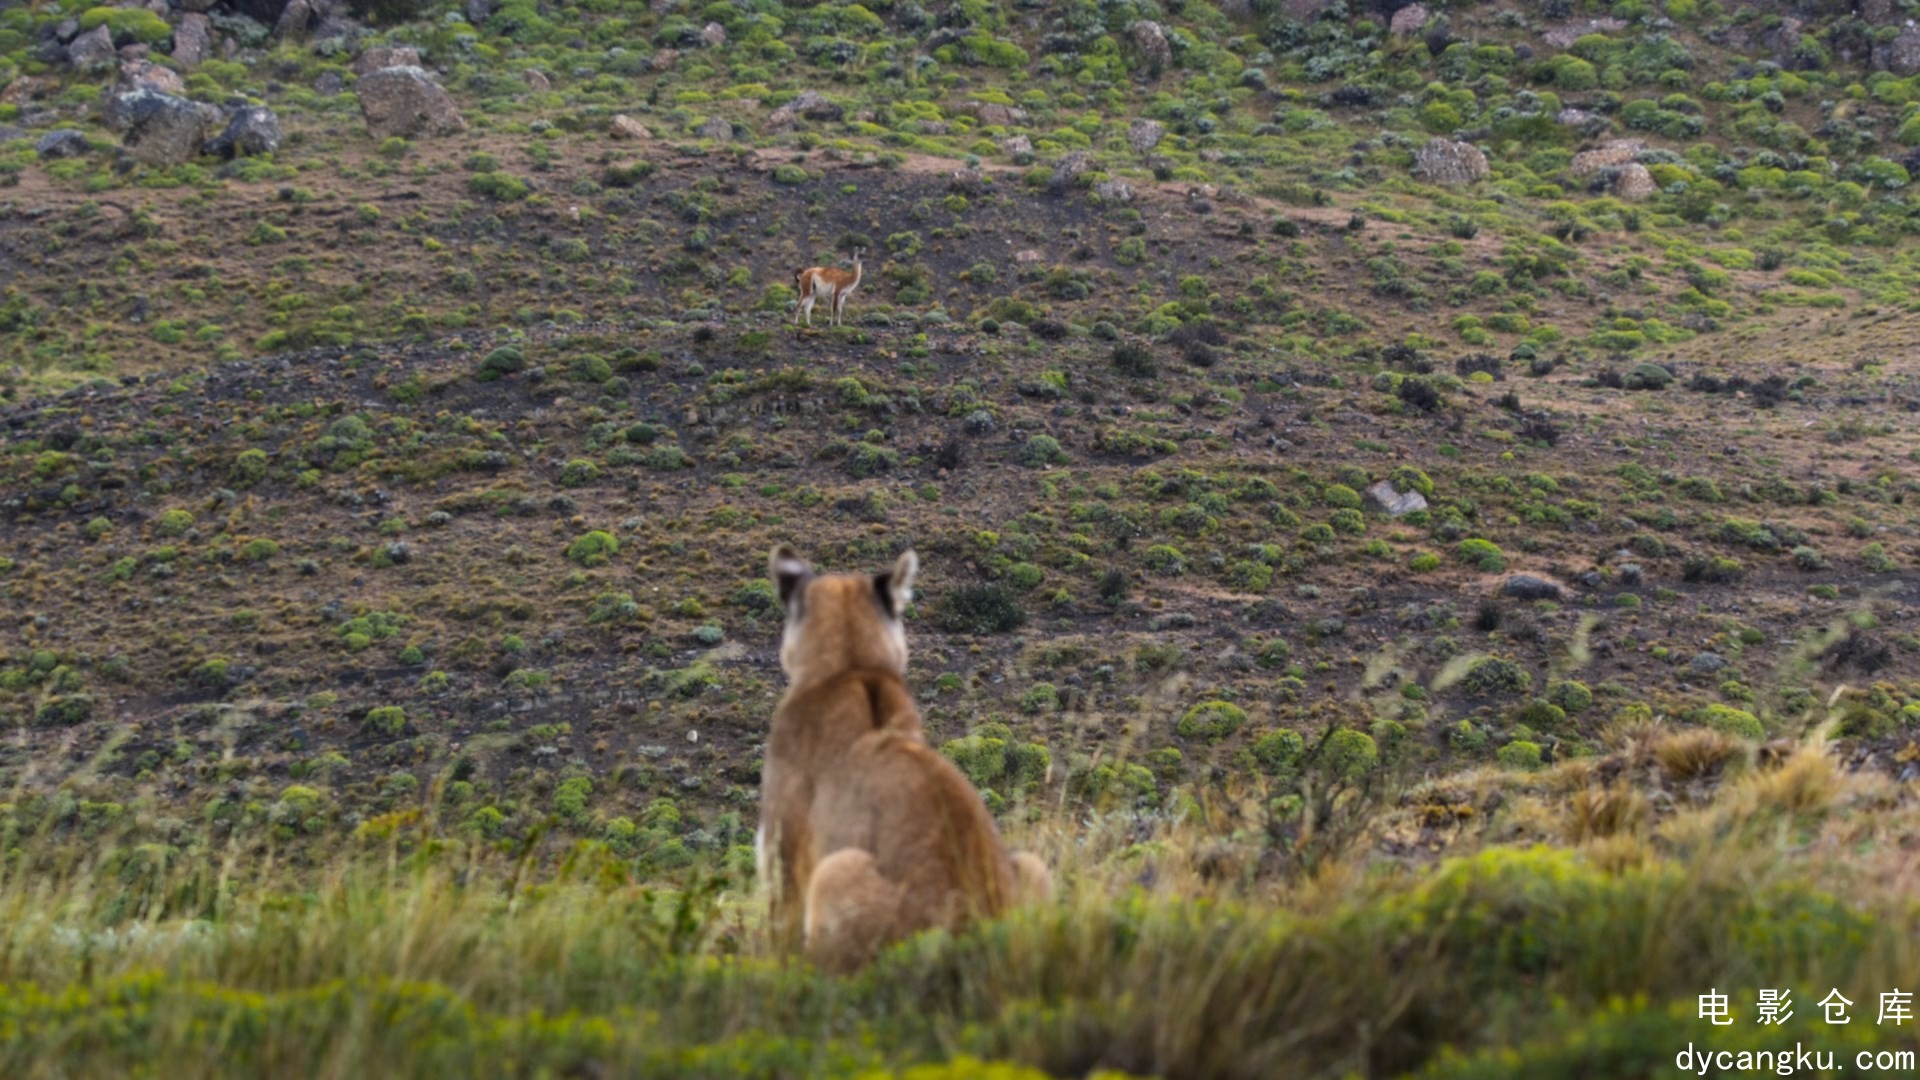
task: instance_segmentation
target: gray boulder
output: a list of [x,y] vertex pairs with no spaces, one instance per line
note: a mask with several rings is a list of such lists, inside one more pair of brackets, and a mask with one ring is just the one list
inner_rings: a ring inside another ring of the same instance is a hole
[[198,156],[210,133],[222,116],[217,108],[176,96],[145,88],[113,95],[113,114],[124,133],[123,146],[141,163],[156,167],[169,167],[187,162]]
[[1159,144],[1165,133],[1165,127],[1160,122],[1142,117],[1133,121],[1129,127],[1128,134],[1129,145],[1136,153],[1145,154]]
[[255,156],[272,153],[278,150],[282,142],[282,132],[276,116],[269,108],[257,106],[237,108],[230,114],[225,129],[206,144],[205,152],[222,157]]
[[42,160],[69,158],[84,155],[90,148],[84,133],[76,129],[59,129],[45,134],[36,142],[36,152]]
[[1139,20],[1129,26],[1129,34],[1133,44],[1152,73],[1157,74],[1171,65],[1172,61],[1171,43],[1163,26],[1150,20]]
[[76,37],[67,47],[67,58],[74,68],[85,70],[102,67],[116,59],[117,55],[109,28],[104,24]]
[[213,35],[209,18],[204,14],[189,12],[183,16],[175,30],[171,55],[175,63],[186,69],[193,69],[213,54]]
[[1484,152],[1473,144],[1435,137],[1422,146],[1415,154],[1415,172],[1432,182],[1452,186],[1468,184],[1486,177],[1490,168]]
[[1885,67],[1893,73],[1904,77],[1920,73],[1920,27],[1908,26],[1884,47]]
[[1427,509],[1429,505],[1426,499],[1417,491],[1401,493],[1389,481],[1381,480],[1367,488],[1365,492],[1374,504],[1390,516],[1397,517],[1413,512]]
[[1544,578],[1528,574],[1514,574],[1503,581],[1502,592],[1507,596],[1524,600],[1560,600],[1563,596],[1563,589],[1556,583]]
[[1431,13],[1423,4],[1415,3],[1407,6],[1394,13],[1390,23],[1390,33],[1396,37],[1411,37],[1418,34],[1431,19]]
[[364,76],[381,69],[395,67],[420,67],[422,58],[416,48],[401,46],[376,46],[365,49],[352,63],[352,70],[356,76]]
[[1723,657],[1712,652],[1703,651],[1694,655],[1689,664],[1690,670],[1697,674],[1713,674],[1729,666],[1729,662]]
[[1068,154],[1057,163],[1049,179],[1049,188],[1057,192],[1065,189],[1077,182],[1080,177],[1092,169],[1092,160],[1090,155],[1082,151],[1075,151]]
[[365,120],[371,132],[377,137],[453,134],[466,130],[467,125],[450,96],[419,67],[391,67],[372,72],[361,79],[356,88]]

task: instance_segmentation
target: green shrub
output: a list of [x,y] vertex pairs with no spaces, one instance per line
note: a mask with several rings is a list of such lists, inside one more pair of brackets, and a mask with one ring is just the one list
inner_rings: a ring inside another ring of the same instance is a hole
[[1515,694],[1525,692],[1531,684],[1532,675],[1512,662],[1499,657],[1487,656],[1475,661],[1470,665],[1462,679],[1462,686],[1470,693],[1477,695]]
[[1007,632],[1025,624],[1026,614],[1015,591],[1005,584],[994,583],[959,587],[947,595],[939,606],[936,621],[945,630],[956,633],[987,634]]
[[268,472],[269,460],[264,450],[253,448],[241,452],[236,458],[229,472],[229,482],[240,488],[251,487],[264,480]]
[[1005,775],[1007,768],[1007,744],[1005,740],[976,733],[946,742],[940,749],[975,785],[984,788],[991,786]]
[[1496,759],[1502,767],[1518,771],[1538,771],[1544,767],[1542,759],[1542,748],[1536,743],[1524,740],[1515,740],[1501,747],[1496,754]]
[[1765,729],[1760,720],[1751,713],[1721,704],[1715,703],[1704,706],[1693,713],[1692,718],[1695,722],[1725,734],[1756,741],[1765,737]]
[[171,38],[173,30],[164,18],[144,7],[94,7],[83,12],[80,19],[80,30],[89,31],[103,25],[108,27],[116,45],[123,45],[136,42],[155,46]]
[[571,544],[567,552],[569,559],[585,567],[596,567],[606,564],[619,550],[619,542],[612,534],[601,530],[594,530],[583,535]]
[[1068,459],[1058,440],[1051,436],[1037,435],[1030,438],[1021,448],[1020,459],[1022,464],[1032,468],[1039,468],[1055,464],[1064,464]]
[[481,381],[495,381],[504,375],[523,371],[529,364],[520,348],[511,345],[505,345],[496,348],[489,352],[482,362],[476,376]]
[[1190,738],[1203,738],[1210,742],[1216,742],[1238,731],[1245,724],[1246,714],[1239,706],[1223,701],[1209,701],[1194,705],[1177,721],[1176,730],[1180,735]]
[[1479,538],[1470,538],[1460,542],[1455,549],[1456,557],[1461,561],[1477,567],[1484,572],[1497,573],[1505,568],[1504,554],[1498,546],[1489,541]]
[[1318,765],[1335,780],[1350,783],[1357,782],[1377,767],[1379,760],[1378,746],[1370,734],[1352,729],[1342,729],[1329,735],[1319,750]]
[[517,201],[528,197],[531,189],[525,181],[507,172],[478,172],[469,178],[468,187],[475,194],[503,202]]
[[369,710],[363,721],[362,727],[367,733],[389,737],[398,737],[404,730],[407,722],[407,718],[403,708],[399,706],[381,706]]
[[1304,749],[1304,740],[1298,733],[1285,729],[1277,729],[1263,734],[1254,740],[1251,747],[1251,753],[1262,769],[1270,775],[1278,775],[1289,771],[1297,764]]
[[1569,714],[1576,714],[1591,706],[1593,699],[1592,693],[1588,687],[1580,682],[1572,680],[1563,680],[1549,683],[1546,699]]

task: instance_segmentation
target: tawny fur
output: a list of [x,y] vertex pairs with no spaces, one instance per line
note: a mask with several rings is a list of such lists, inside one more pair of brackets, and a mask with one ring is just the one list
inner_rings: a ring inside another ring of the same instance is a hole
[[841,325],[845,304],[862,280],[863,270],[861,259],[862,249],[855,248],[852,259],[852,272],[832,267],[812,267],[796,271],[795,278],[798,297],[794,320],[797,325],[804,319],[807,326],[811,326],[811,312],[816,301],[823,297],[828,300],[830,312],[830,325]]
[[1032,854],[1008,854],[980,795],[954,765],[927,744],[917,709],[904,682],[907,646],[899,615],[907,605],[917,560],[910,551],[882,575],[816,575],[784,545],[772,552],[770,571],[788,615],[780,657],[791,684],[773,715],[763,765],[760,846],[762,879],[771,887],[771,925],[779,947],[799,947],[821,968],[842,973],[861,967],[879,948],[919,931],[1002,914],[1012,903],[1051,895],[1051,877]]

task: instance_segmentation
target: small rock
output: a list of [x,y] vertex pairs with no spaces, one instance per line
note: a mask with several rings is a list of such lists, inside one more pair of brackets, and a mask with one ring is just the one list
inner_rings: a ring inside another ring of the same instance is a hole
[[1108,180],[1098,183],[1093,190],[1094,194],[1103,201],[1124,205],[1131,203],[1134,198],[1134,190],[1130,184],[1121,180]]
[[335,96],[344,90],[344,79],[338,72],[330,70],[322,73],[313,83],[313,88],[315,92],[324,96]]
[[1613,180],[1611,186],[1613,193],[1620,198],[1636,201],[1647,198],[1655,192],[1656,185],[1648,169],[1643,165],[1636,162],[1631,162],[1620,167]]
[[1428,502],[1418,491],[1402,493],[1397,491],[1390,481],[1380,480],[1366,489],[1365,494],[1381,509],[1389,515],[1396,518],[1412,512],[1428,509]]
[[1723,657],[1715,653],[1703,651],[1694,655],[1689,664],[1690,670],[1698,674],[1711,674],[1719,671],[1729,666],[1729,662]]
[[965,107],[971,110],[983,126],[1009,126],[1024,123],[1029,115],[1022,109],[993,102],[969,101]]
[[728,38],[725,28],[717,22],[709,22],[700,30],[699,39],[704,47],[715,48],[726,45]]
[[523,79],[530,90],[536,93],[545,93],[551,90],[551,82],[547,75],[537,69],[528,69],[522,72]]
[[58,129],[42,136],[36,143],[36,152],[41,159],[46,160],[75,157],[87,153],[90,148],[84,133],[76,129]]
[[844,115],[844,109],[815,90],[808,90],[803,92],[790,103],[805,118],[817,121],[840,121]]
[[362,77],[385,68],[400,67],[419,67],[422,61],[417,49],[403,46],[375,46],[365,50],[353,61],[352,70],[356,76]]
[[1143,60],[1152,73],[1157,75],[1172,64],[1171,44],[1164,28],[1156,22],[1148,20],[1139,20],[1130,25],[1128,32],[1134,46],[1140,53]]
[[1010,155],[1030,154],[1034,152],[1031,140],[1026,135],[1016,135],[1003,140],[1000,145],[1004,152]]
[[191,70],[212,55],[213,39],[210,20],[205,14],[190,13],[183,15],[174,33],[171,57],[178,66]]
[[1423,4],[1416,3],[1407,6],[1394,13],[1390,23],[1390,33],[1397,37],[1410,37],[1419,33],[1426,25],[1431,18],[1431,13]]
[[1645,146],[1638,140],[1614,140],[1600,147],[1575,154],[1570,165],[1571,172],[1576,176],[1588,176],[1604,168],[1620,166],[1630,162]]
[[410,137],[422,134],[446,135],[466,130],[467,125],[448,93],[418,67],[393,67],[375,71],[362,78],[356,88],[364,116],[370,131],[377,137],[401,136]]
[[728,141],[732,139],[733,133],[732,125],[726,120],[717,117],[709,120],[696,129],[696,134],[705,139],[721,141]]
[[496,10],[496,0],[466,0],[465,8],[468,24],[478,27],[486,22]]
[[641,140],[651,138],[651,133],[646,127],[626,114],[618,114],[612,118],[609,128],[609,135],[615,139]]
[[78,36],[67,47],[67,60],[73,67],[83,70],[101,67],[113,61],[117,56],[109,28],[104,24]]
[[1564,594],[1562,589],[1557,583],[1538,576],[1527,574],[1516,574],[1510,576],[1503,582],[1502,591],[1506,596],[1524,600],[1560,600]]
[[58,81],[48,76],[24,76],[13,79],[0,94],[0,104],[18,105],[30,101],[43,99],[49,96],[60,87]]
[[1581,37],[1596,33],[1605,34],[1627,29],[1627,23],[1620,19],[1607,17],[1582,20],[1548,30],[1542,36],[1546,43],[1557,49],[1568,49]]
[[294,41],[305,39],[314,20],[314,12],[310,0],[290,0],[281,12],[274,29],[274,34],[283,40]]
[[650,65],[654,71],[661,72],[671,69],[678,61],[680,54],[678,50],[664,48],[657,51],[650,60]]
[[1471,183],[1484,178],[1489,172],[1488,160],[1484,152],[1472,144],[1435,137],[1422,146],[1415,156],[1415,172],[1433,183],[1455,186]]
[[1885,47],[1885,65],[1888,70],[1903,77],[1920,73],[1920,26],[1908,25]]
[[206,145],[206,153],[224,157],[255,156],[277,152],[282,142],[282,132],[276,116],[269,108],[257,106],[237,108],[230,114],[226,128]]
[[1044,257],[1039,251],[1032,249],[1024,249],[1015,253],[1015,262],[1024,265],[1040,262]]
[[1066,155],[1055,167],[1049,180],[1049,189],[1056,191],[1063,190],[1074,183],[1079,177],[1091,169],[1092,163],[1090,155],[1081,151],[1075,151]]
[[1159,144],[1165,133],[1164,125],[1152,119],[1141,118],[1133,121],[1129,127],[1128,134],[1129,145],[1136,153],[1145,154]]

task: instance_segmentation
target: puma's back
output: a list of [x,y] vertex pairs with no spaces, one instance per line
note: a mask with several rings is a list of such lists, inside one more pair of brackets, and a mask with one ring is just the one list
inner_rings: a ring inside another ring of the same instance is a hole
[[904,682],[907,649],[902,619],[918,562],[910,551],[880,575],[816,574],[784,545],[772,554],[770,569],[787,615],[780,656],[791,683],[775,712],[768,737],[762,781],[761,854],[763,879],[771,884],[775,932],[788,947],[801,937],[815,962],[839,970],[857,967],[880,946],[919,930],[1001,912],[1017,894],[1047,891],[1046,871],[1032,856],[1009,857],[979,794],[955,767],[926,743],[917,709]]

